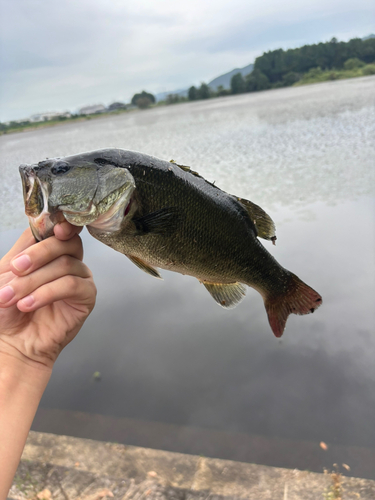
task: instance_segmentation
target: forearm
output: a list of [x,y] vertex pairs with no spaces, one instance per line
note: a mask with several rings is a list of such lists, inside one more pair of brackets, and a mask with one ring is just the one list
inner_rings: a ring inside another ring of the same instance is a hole
[[6,498],[19,462],[31,425],[41,398],[51,374],[51,370],[43,366],[33,366],[7,353],[0,352],[0,500]]

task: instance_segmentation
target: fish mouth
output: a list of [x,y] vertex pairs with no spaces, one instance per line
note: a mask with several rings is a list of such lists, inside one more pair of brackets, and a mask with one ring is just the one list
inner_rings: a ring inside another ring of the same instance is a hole
[[22,165],[18,168],[21,176],[23,188],[23,194],[25,206],[25,211],[26,215],[34,217],[39,215],[42,211],[44,204],[43,193],[39,182],[36,176],[35,171],[33,167],[28,165]]
[[[22,181],[25,212],[28,217],[31,230],[36,240],[40,241],[54,235],[54,225],[60,222],[67,221],[76,226],[89,226],[95,232],[107,234],[120,230],[124,218],[128,218],[133,214],[128,214],[135,185],[134,178],[127,173],[126,182],[119,188],[95,199],[98,188],[92,195],[94,199],[85,201],[85,205],[77,207],[69,204],[57,204],[50,195],[52,188],[50,179],[41,174],[39,165],[30,165],[24,164],[18,167]],[[136,205],[135,203],[132,212],[134,212]]]
[[24,201],[25,207],[25,212],[29,219],[30,227],[33,234],[36,240],[40,241],[53,235],[53,231],[54,225],[58,222],[58,218],[57,214],[51,218],[51,214],[49,210],[48,201],[49,192],[47,183],[41,181],[37,175],[34,166],[30,165],[20,165],[19,170],[22,180]]

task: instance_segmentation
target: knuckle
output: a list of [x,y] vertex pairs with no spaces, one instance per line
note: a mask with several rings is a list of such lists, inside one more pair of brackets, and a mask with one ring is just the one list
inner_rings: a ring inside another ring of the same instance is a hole
[[[22,277],[22,288],[27,289],[25,290],[30,290],[33,286],[33,276],[31,276],[27,275],[27,276]],[[19,281],[21,280],[20,278]]]
[[91,291],[95,298],[97,295],[97,288],[95,284],[92,280],[89,280],[90,288],[91,286]]
[[67,271],[70,269],[72,260],[71,257],[65,254],[59,258],[59,265],[62,270]]
[[82,266],[84,276],[85,278],[89,278],[92,279],[93,277],[91,270],[88,267],[88,266],[83,263],[82,264],[83,268]]
[[78,286],[79,286],[79,282],[77,277],[72,275],[66,275],[64,278],[65,286],[70,290],[73,292],[73,291],[77,290]]
[[69,240],[69,242],[71,246],[71,250],[74,256],[77,256],[82,261],[83,253],[82,239],[76,234]]
[[80,237],[76,232],[73,237],[72,237],[70,241],[76,245],[77,247],[82,248],[82,242]]
[[16,276],[12,281],[12,287],[14,288],[16,296],[24,296],[33,291],[34,287],[34,281],[32,276],[26,276],[20,277]]

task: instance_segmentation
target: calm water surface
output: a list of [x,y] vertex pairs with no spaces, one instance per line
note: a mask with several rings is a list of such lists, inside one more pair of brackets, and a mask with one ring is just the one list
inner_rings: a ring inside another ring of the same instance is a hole
[[[286,266],[323,295],[324,305],[312,316],[290,317],[282,340],[275,339],[270,331],[261,297],[251,288],[238,308],[228,311],[220,309],[197,280],[163,271],[163,283],[146,275],[122,256],[83,233],[86,262],[93,271],[99,292],[96,308],[75,341],[67,347],[57,363],[34,424],[35,429],[208,455],[321,471],[335,462],[349,464],[353,475],[375,478],[375,305],[375,190],[374,186],[375,102],[375,77],[364,78],[179,105],[0,137],[0,203],[1,253],[5,252],[27,224],[23,209],[18,164],[105,147],[132,149],[189,165],[225,190],[260,204],[276,221],[278,239],[276,248],[266,241],[265,245],[282,265]],[[93,381],[93,372],[101,372],[101,382]],[[327,453],[318,446],[321,440],[329,445]]]

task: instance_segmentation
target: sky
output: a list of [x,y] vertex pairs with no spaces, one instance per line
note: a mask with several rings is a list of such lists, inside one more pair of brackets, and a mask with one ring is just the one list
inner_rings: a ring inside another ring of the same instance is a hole
[[61,111],[75,111],[86,105],[101,103],[107,105],[115,101],[129,102],[134,93],[144,90],[153,93],[182,89],[208,81],[237,67],[243,67],[251,63],[264,52],[278,48],[292,48],[307,44],[330,40],[333,36],[344,41],[357,37],[363,37],[375,32],[375,3],[371,0],[217,0],[191,0],[184,2],[171,0],[0,0],[0,121],[25,118],[36,112]]

